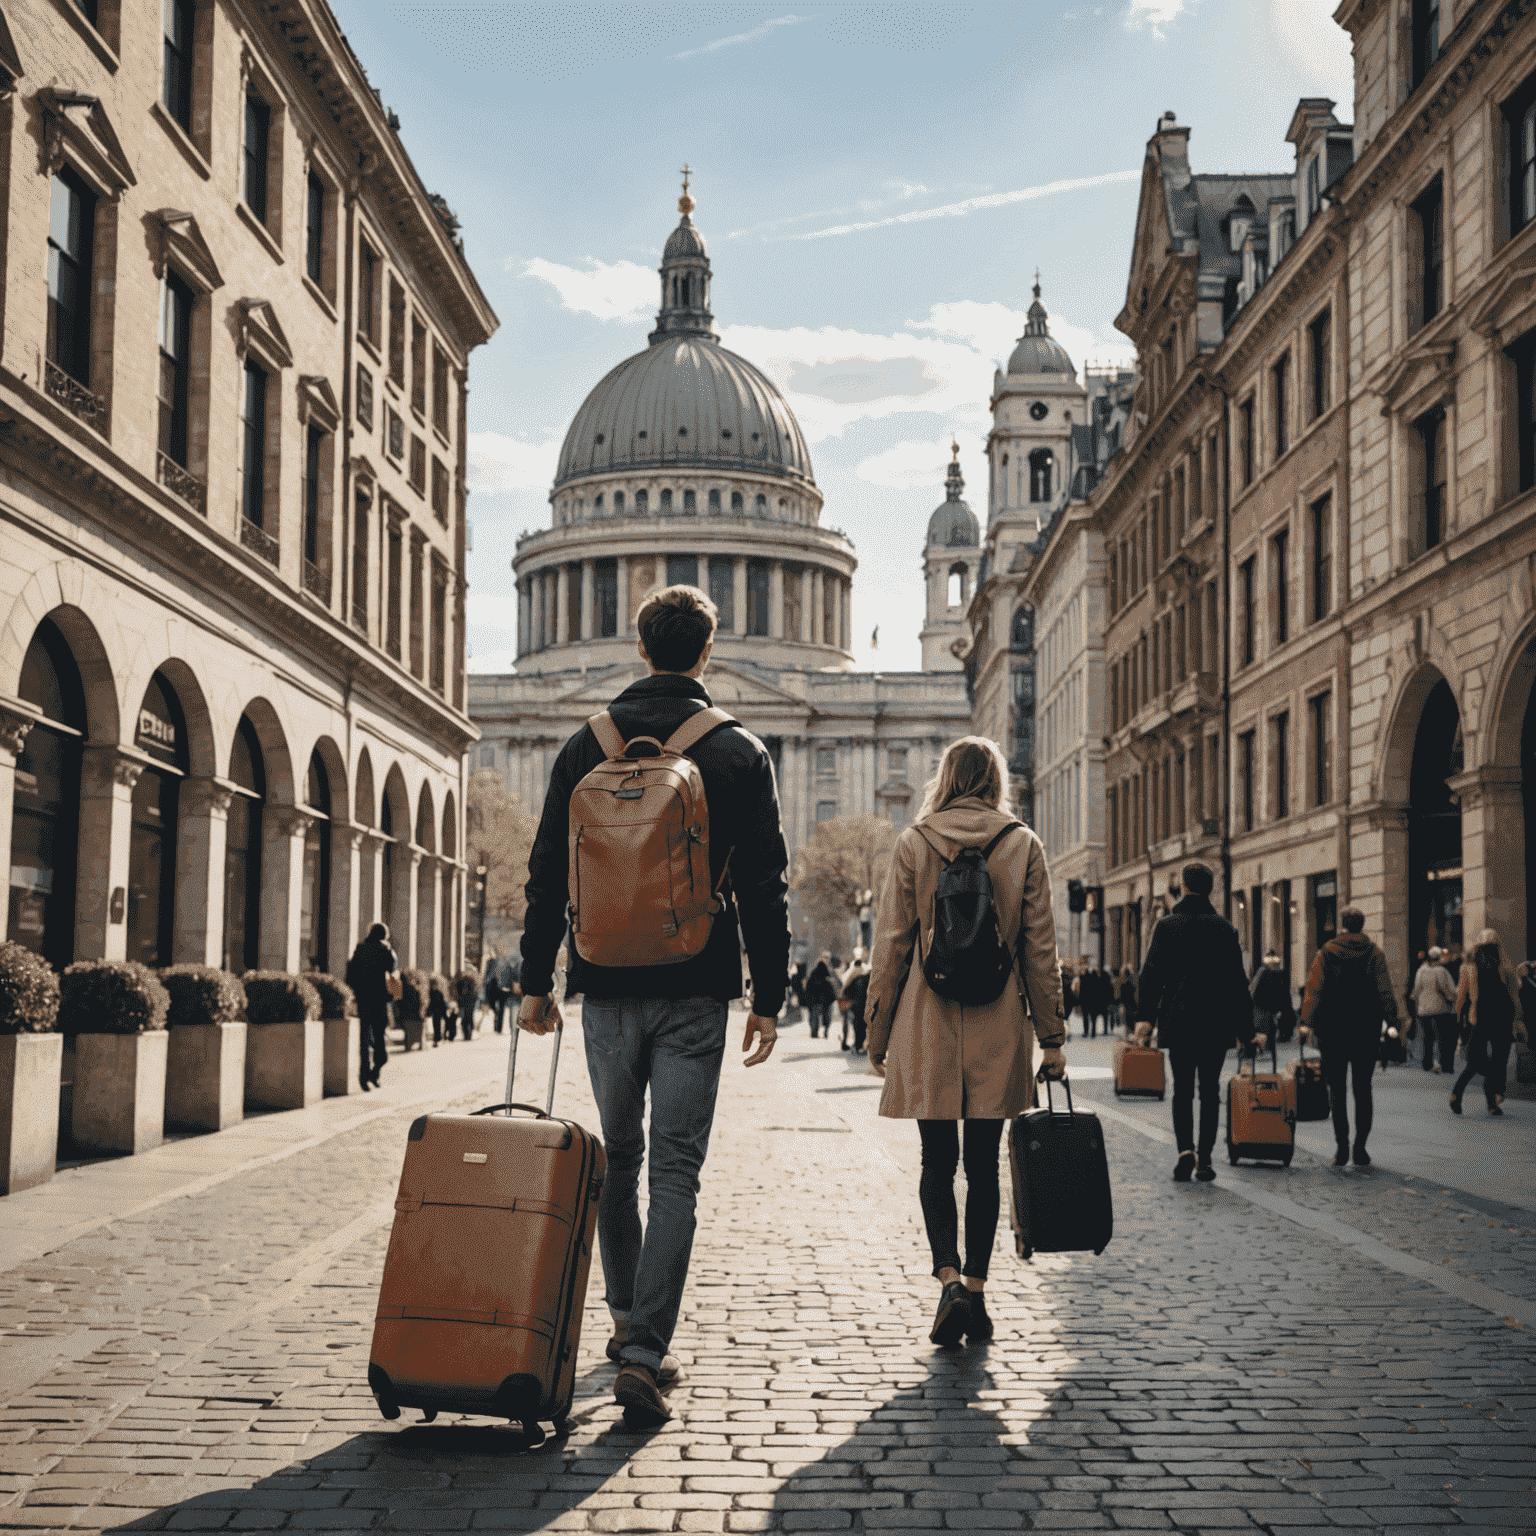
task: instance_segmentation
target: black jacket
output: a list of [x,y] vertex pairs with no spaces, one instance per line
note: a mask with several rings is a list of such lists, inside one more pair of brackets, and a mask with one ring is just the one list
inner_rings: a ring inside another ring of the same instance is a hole
[[805,992],[808,1003],[819,1005],[829,1004],[835,1000],[837,993],[837,986],[827,962],[818,961],[805,984]]
[[1287,1016],[1295,1012],[1289,980],[1282,968],[1264,964],[1254,976],[1251,988],[1253,1003],[1256,1008],[1278,1016]]
[[1315,1030],[1320,1046],[1340,1042],[1351,1048],[1379,1041],[1382,1022],[1398,1023],[1398,1012],[1387,963],[1381,950],[1362,933],[1343,933],[1328,941],[1315,955],[1305,986],[1301,1020]]
[[346,982],[352,989],[356,998],[360,1016],[366,1013],[376,1013],[385,1009],[389,1001],[385,986],[385,976],[398,968],[394,950],[384,941],[365,938],[356,947],[346,969]]
[[[762,742],[735,723],[712,732],[687,753],[700,770],[709,811],[711,879],[726,900],[701,954],[679,964],[622,968],[595,966],[569,950],[568,991],[597,997],[712,998],[726,1001],[743,995],[738,913],[751,974],[754,1011],[767,1018],[782,1008],[789,958],[786,873],[788,864],[771,761]],[[547,996],[552,989],[555,959],[568,927],[569,800],[576,784],[604,758],[590,727],[583,725],[556,756],[529,865],[526,920],[521,945],[521,986],[526,996]],[[629,686],[608,708],[625,739],[647,734],[665,741],[691,715],[712,702],[701,682],[672,673],[647,677]]]
[[1156,1022],[1161,1045],[1229,1048],[1236,1041],[1246,1046],[1254,1036],[1253,1012],[1239,938],[1233,925],[1216,912],[1207,896],[1189,894],[1156,924],[1138,982],[1137,1018]]

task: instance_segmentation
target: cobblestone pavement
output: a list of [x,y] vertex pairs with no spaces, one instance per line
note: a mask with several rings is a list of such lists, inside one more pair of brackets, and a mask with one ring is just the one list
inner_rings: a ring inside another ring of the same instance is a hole
[[[674,1348],[684,1364],[671,1423],[649,1436],[626,1432],[611,1401],[600,1275],[593,1275],[573,1430],[531,1450],[516,1429],[480,1420],[385,1425],[364,1385],[372,1313],[411,1106],[399,1108],[204,1189],[99,1227],[0,1275],[0,1527],[39,1530],[532,1530],[730,1532],[848,1530],[1458,1530],[1471,1525],[1536,1532],[1536,1332],[1499,1313],[1531,1295],[1536,1219],[1396,1172],[1341,1178],[1302,1155],[1289,1171],[1227,1170],[1212,1187],[1170,1184],[1165,1106],[1112,1101],[1094,1047],[1074,1049],[1081,1099],[1101,1101],[1116,1184],[1116,1237],[1105,1254],[1016,1260],[1002,1232],[988,1295],[999,1333],[991,1347],[944,1354],[925,1342],[935,1296],[917,1209],[915,1128],[875,1117],[878,1088],[858,1060],[789,1027],[771,1064],[745,1073],[729,1049],[688,1297]],[[458,1078],[443,1107],[499,1098],[499,1040],[452,1046]],[[561,1066],[560,1108],[595,1125],[575,1026]],[[442,1054],[392,1065],[391,1073],[442,1073]],[[547,1041],[524,1048],[530,1075],[547,1068]]]

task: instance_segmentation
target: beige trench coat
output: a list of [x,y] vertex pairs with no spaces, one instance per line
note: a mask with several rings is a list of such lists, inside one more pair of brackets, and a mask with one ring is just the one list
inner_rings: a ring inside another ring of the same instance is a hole
[[[1003,934],[1017,943],[1014,980],[993,1005],[971,1009],[939,997],[928,986],[920,968],[940,869],[963,848],[983,846],[1012,819],[972,797],[955,802],[899,834],[877,915],[866,1012],[868,1058],[885,1061],[886,1077],[879,1113],[886,1117],[928,1119],[1009,1119],[1034,1104],[1034,1041],[1060,1048],[1067,1034],[1050,886],[1042,845],[1032,829],[1014,830],[1001,841],[988,863]],[[944,850],[942,859],[923,832]]]

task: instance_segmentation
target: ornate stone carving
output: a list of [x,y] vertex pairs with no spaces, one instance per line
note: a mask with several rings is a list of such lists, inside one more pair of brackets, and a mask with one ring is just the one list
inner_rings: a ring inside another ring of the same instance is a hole
[[27,734],[42,716],[21,700],[11,701],[0,701],[0,751],[15,755],[22,752]]
[[94,392],[52,361],[45,358],[43,364],[44,387],[46,394],[92,428],[105,434],[108,420],[108,410],[105,398]]
[[238,789],[232,782],[215,777],[185,779],[182,784],[179,805],[184,814],[226,817]]
[[181,466],[163,452],[157,454],[158,479],[163,486],[206,517],[206,482]]

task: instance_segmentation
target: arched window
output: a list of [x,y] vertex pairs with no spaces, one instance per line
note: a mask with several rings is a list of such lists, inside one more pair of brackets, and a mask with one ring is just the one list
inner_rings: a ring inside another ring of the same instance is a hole
[[710,514],[719,514],[721,510],[721,492],[717,489],[711,489],[708,493],[707,507]]
[[598,493],[595,498],[593,505],[594,517],[603,517],[605,510],[605,501],[603,493]]
[[673,509],[673,492],[669,487],[660,491],[660,511],[664,514],[670,514]]
[[1033,625],[1034,619],[1032,607],[1023,604],[1015,613],[1012,622],[1010,638],[1010,645],[1012,649],[1020,651],[1029,651],[1033,649]]
[[613,504],[614,515],[619,516],[623,515],[625,508],[625,493],[621,490],[614,492]]
[[156,968],[170,963],[174,920],[176,845],[180,782],[188,767],[185,720],[175,691],[161,673],[155,672],[147,689],[136,721],[135,746],[151,760],[138,779],[132,797],[127,917],[127,958]]
[[248,716],[242,716],[237,727],[230,757],[229,777],[235,788],[227,818],[225,864],[224,969],[238,974],[259,965],[259,925],[263,810],[266,791],[264,760],[257,732]]
[[635,513],[638,517],[647,515],[649,510],[649,497],[647,489],[641,489],[635,493]]
[[304,969],[328,970],[329,946],[329,907],[331,884],[331,801],[328,777],[321,755],[316,751],[311,756],[305,789],[305,804],[311,818],[306,832],[303,863],[301,905],[301,954]]
[[755,501],[755,511],[757,516],[766,518],[768,509],[767,497],[763,494],[757,494]]
[[1054,457],[1051,449],[1041,448],[1032,452],[1029,457],[1029,498],[1031,502],[1049,502],[1053,495]]
[[734,490],[731,494],[730,509],[733,514],[739,514],[744,512],[744,497],[742,492]]
[[967,600],[967,568],[962,564],[955,564],[950,569],[948,576],[948,606],[952,608],[962,605]]
[[685,274],[682,280],[682,302],[685,307],[691,307],[692,303],[692,287],[691,276]]
[[23,659],[19,696],[42,711],[43,719],[32,726],[16,759],[10,861],[8,939],[41,955],[60,970],[73,959],[81,762],[86,716],[81,676],[63,636],[52,620],[42,620]]
[[693,489],[684,490],[683,497],[683,513],[696,513],[696,493]]

